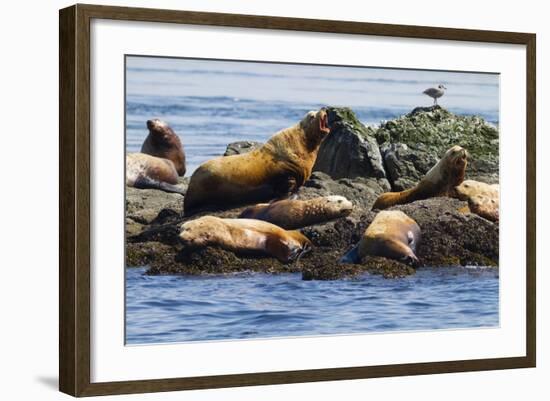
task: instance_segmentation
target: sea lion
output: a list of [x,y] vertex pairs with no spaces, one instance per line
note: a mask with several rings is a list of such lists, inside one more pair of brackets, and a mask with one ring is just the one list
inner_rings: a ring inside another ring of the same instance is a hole
[[252,219],[240,219],[220,218],[212,216],[205,216],[182,224],[179,237],[186,246],[193,247],[203,247],[215,245],[234,252],[255,253],[267,254],[276,258],[283,263],[293,262],[311,249],[311,242],[298,231],[287,231],[271,223]]
[[258,202],[285,197],[294,192],[310,177],[321,142],[330,132],[326,110],[322,109],[317,112],[311,111],[298,123],[275,134],[261,147],[244,154],[219,157],[201,164],[192,175],[184,205],[185,216],[189,216],[201,210],[216,209],[225,209],[241,204]]
[[418,200],[434,197],[447,196],[452,192],[454,188],[463,182],[467,163],[468,152],[460,146],[454,146],[447,150],[444,156],[436,165],[431,168],[417,185],[412,188],[399,192],[387,192],[380,195],[375,202],[372,209],[385,209],[395,205],[409,203]]
[[126,185],[132,187],[144,189],[150,188],[157,189],[167,192],[184,194],[186,192],[175,185],[178,181],[178,174],[172,161],[163,158],[157,157],[142,153],[129,153],[126,157]]
[[259,204],[254,206],[249,207],[240,214],[239,218],[245,218],[263,220],[274,224],[285,229],[295,229],[323,222],[342,217],[348,216],[351,212],[354,205],[343,196],[326,196],[305,200],[293,200],[289,199],[281,200],[270,203]]
[[169,125],[163,121],[158,119],[153,119],[146,122],[149,133],[144,142],[141,149],[141,153],[143,153],[170,160],[173,162],[179,176],[184,176],[186,171],[186,162],[184,150],[180,139]]
[[471,180],[466,180],[454,189],[451,196],[468,202],[468,210],[482,217],[494,222],[499,221],[499,184],[487,184],[482,182]]
[[380,256],[397,260],[406,263],[417,265],[419,261],[415,254],[417,246],[421,238],[421,230],[417,223],[411,218],[401,211],[381,211],[375,217],[364,233],[358,244],[343,256],[340,260],[341,263],[359,263],[365,255]]

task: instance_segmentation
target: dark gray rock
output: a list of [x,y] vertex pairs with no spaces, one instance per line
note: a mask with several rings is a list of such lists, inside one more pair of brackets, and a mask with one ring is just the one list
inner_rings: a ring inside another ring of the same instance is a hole
[[329,124],[331,128],[331,134],[322,142],[313,170],[323,172],[336,179],[343,178],[354,178],[359,177],[381,179],[386,179],[382,158],[375,138],[373,129],[362,124],[350,108],[328,108]]
[[359,207],[366,209],[370,209],[372,205],[379,195],[390,189],[388,181],[384,179],[368,178],[359,177],[354,179],[344,178],[335,180],[326,174],[321,172],[314,172],[310,178],[298,192],[299,199],[309,199],[315,197],[321,196],[340,195],[345,197]]
[[[139,189],[131,187],[126,187],[125,205],[126,207],[126,235],[135,235],[141,232],[142,228],[147,225],[152,223],[162,209],[169,209],[179,214],[183,214],[183,201],[184,197],[180,194],[174,193],[168,193],[163,191],[152,189]],[[190,178],[180,178],[178,184],[182,189],[186,189]]]
[[433,154],[425,152],[412,151],[406,144],[400,143],[387,144],[381,145],[381,152],[383,157],[388,179],[392,186],[392,190],[399,191],[413,187],[416,183],[422,179],[427,171],[440,160]]
[[264,145],[260,142],[252,141],[239,141],[231,143],[227,146],[226,150],[223,156],[227,156],[247,153]]

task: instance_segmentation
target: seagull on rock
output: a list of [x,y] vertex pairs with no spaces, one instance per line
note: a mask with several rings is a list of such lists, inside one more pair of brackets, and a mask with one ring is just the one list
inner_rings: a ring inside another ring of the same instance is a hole
[[426,89],[423,93],[433,98],[434,100],[434,105],[437,105],[437,99],[443,96],[447,88],[442,84],[441,84],[436,88],[430,88]]

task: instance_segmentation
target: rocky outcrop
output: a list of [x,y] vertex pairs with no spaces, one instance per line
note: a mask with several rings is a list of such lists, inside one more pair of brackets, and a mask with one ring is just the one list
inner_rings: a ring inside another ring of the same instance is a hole
[[462,116],[456,115],[444,109],[440,106],[436,105],[431,107],[420,107],[397,119],[385,122],[377,129],[375,136],[380,147],[388,177],[394,190],[401,190],[408,187],[419,180],[452,145],[459,145],[466,149],[470,154],[467,178],[490,183],[498,182],[499,163],[498,165],[499,137],[498,130],[484,121],[480,116]]
[[[169,193],[153,189],[139,189],[131,187],[126,187],[125,205],[126,207],[126,236],[138,234],[146,226],[150,224],[158,216],[160,211],[164,209],[169,209],[179,214],[183,214],[183,195],[175,193]],[[179,178],[178,187],[186,189],[190,178]]]
[[[369,190],[368,184],[353,183],[365,189],[359,190],[347,186],[345,179],[335,181],[323,173],[316,173],[311,181],[298,193],[298,197],[303,199],[348,191],[346,195],[357,205],[349,216],[333,221],[308,227],[301,230],[313,243],[314,249],[294,264],[284,264],[273,258],[237,254],[217,248],[209,248],[198,250],[185,249],[180,243],[178,237],[180,225],[187,220],[179,212],[164,208],[139,234],[127,236],[127,266],[150,265],[149,274],[204,274],[223,273],[246,270],[268,272],[302,272],[304,279],[332,279],[352,276],[366,272],[382,274],[386,277],[400,277],[414,273],[414,269],[399,262],[381,258],[367,258],[359,265],[345,265],[338,262],[341,256],[358,242],[363,232],[377,214],[366,207],[376,196],[376,192]],[[395,207],[393,209],[401,210],[417,221],[422,231],[422,241],[416,252],[422,266],[485,265],[496,265],[498,261],[498,225],[473,214],[464,214],[459,210],[468,204],[456,199],[442,197],[429,199]],[[239,208],[210,214],[222,217],[237,217],[243,209]]]
[[367,177],[382,180],[386,180],[386,174],[378,145],[375,136],[375,131],[371,128],[364,125],[358,120],[354,112],[348,108],[328,108],[329,125],[332,133],[322,142],[313,170],[323,172],[336,179],[345,178]]
[[[329,109],[329,119],[333,132],[322,145],[314,173],[297,193],[298,199],[308,199],[319,196],[336,195],[344,196],[355,204],[353,212],[346,217],[300,229],[314,244],[313,250],[294,264],[284,264],[273,258],[237,254],[215,247],[198,250],[184,249],[178,238],[179,228],[187,219],[182,215],[183,196],[159,191],[127,188],[127,239],[126,260],[127,266],[149,266],[148,274],[215,274],[246,270],[269,272],[301,272],[304,280],[327,280],[353,276],[367,272],[393,278],[415,273],[414,269],[397,261],[376,257],[368,257],[357,265],[340,264],[339,259],[357,243],[376,214],[370,208],[381,193],[394,189],[403,189],[414,185],[437,161],[440,155],[457,142],[471,153],[467,175],[478,177],[485,174],[491,179],[498,178],[498,133],[479,118],[455,116],[437,106],[416,110],[375,130],[361,124],[350,109]],[[498,223],[465,212],[468,202],[443,197],[424,200],[393,207],[406,213],[418,223],[422,232],[422,240],[416,252],[421,266],[498,265]],[[226,154],[240,154],[260,146],[259,143],[243,142],[229,145]],[[238,217],[244,207],[209,214],[221,217]],[[453,132],[461,126],[464,137]],[[186,178],[179,184],[185,187],[188,182]]]

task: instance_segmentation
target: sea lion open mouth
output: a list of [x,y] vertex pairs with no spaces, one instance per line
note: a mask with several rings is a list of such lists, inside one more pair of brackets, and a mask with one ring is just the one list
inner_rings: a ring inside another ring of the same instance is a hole
[[328,116],[326,112],[325,111],[321,117],[320,116],[319,122],[320,128],[319,126],[320,131],[328,134],[329,132],[330,134],[330,128],[328,124]]
[[464,165],[467,161],[468,156],[468,152],[464,149],[462,149],[460,150],[460,154],[456,159],[456,165],[460,167]]

